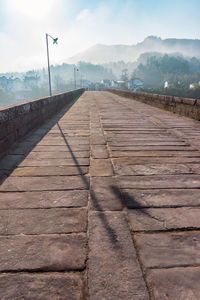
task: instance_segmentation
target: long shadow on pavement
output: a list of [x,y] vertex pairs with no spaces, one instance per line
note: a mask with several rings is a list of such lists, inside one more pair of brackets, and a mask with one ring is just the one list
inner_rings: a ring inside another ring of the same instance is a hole
[[95,193],[94,190],[90,189],[90,185],[87,177],[82,174],[80,165],[79,164],[68,142],[58,122],[57,124],[59,129],[67,147],[68,147],[68,149],[71,154],[72,158],[74,161],[78,170],[81,175],[82,181],[83,181],[86,188],[87,189],[90,191],[91,201],[92,201],[94,206],[98,212],[98,216],[100,219],[106,230],[111,243],[112,243],[113,246],[118,249],[121,248],[119,242],[117,238],[117,234],[115,230],[111,227],[105,214],[101,208]]
[[159,221],[161,220],[159,219],[154,216],[153,216],[149,213],[147,208],[146,208],[137,201],[136,201],[134,197],[129,194],[129,193],[122,190],[117,187],[112,185],[113,186],[110,186],[111,191],[121,200],[123,205],[130,209],[137,209],[137,213],[141,214],[146,215],[149,217]]

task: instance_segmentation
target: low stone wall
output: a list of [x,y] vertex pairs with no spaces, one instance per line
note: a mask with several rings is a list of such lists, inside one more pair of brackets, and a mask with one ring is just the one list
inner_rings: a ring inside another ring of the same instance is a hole
[[192,118],[197,120],[200,121],[200,99],[184,98],[165,95],[151,94],[150,93],[136,92],[121,90],[107,89],[107,91],[117,94],[117,95],[133,99],[138,100],[142,102],[156,107],[165,109],[174,113],[180,114],[180,115]]
[[84,92],[84,89],[80,89],[68,92],[44,98],[34,100],[24,103],[18,104],[3,108],[0,108],[0,158],[8,151],[11,146],[31,130],[41,124],[46,120],[58,112],[67,105],[71,103],[79,96]]

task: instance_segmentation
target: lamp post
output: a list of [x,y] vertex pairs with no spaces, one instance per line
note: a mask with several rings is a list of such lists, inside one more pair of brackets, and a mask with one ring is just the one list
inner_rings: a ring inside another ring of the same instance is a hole
[[58,38],[54,38],[50,35],[46,33],[46,39],[47,55],[48,69],[49,85],[49,92],[50,96],[52,96],[51,83],[51,78],[50,69],[49,56],[49,52],[48,41],[48,37],[49,37],[53,40],[53,44],[57,44]]
[[80,70],[75,66],[74,69],[74,89],[76,89],[76,72]]

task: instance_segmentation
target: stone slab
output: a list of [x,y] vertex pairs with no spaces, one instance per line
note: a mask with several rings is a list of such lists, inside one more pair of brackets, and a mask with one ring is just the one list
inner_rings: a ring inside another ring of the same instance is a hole
[[200,143],[199,139],[195,138],[196,139],[189,139],[187,140],[186,138],[186,141],[199,150],[200,150]]
[[26,209],[4,210],[0,210],[0,217],[1,221],[0,226],[0,235],[36,234],[56,234],[82,232],[86,232],[87,220],[87,214],[86,209],[82,208],[54,208],[50,209]]
[[104,145],[106,144],[105,139],[103,135],[101,135],[97,134],[99,135],[91,135],[90,138],[90,144],[93,145]]
[[137,259],[130,232],[126,221],[121,213],[92,213],[89,217],[89,283],[90,299],[97,300],[108,299],[112,300],[119,299],[126,299],[145,300],[149,299],[145,284],[141,272]]
[[121,191],[122,195],[125,205],[129,208],[154,207],[183,207],[200,206],[200,190],[198,189],[151,189],[143,190],[125,189]]
[[158,208],[140,209],[128,210],[128,214],[131,225],[133,231],[150,231],[180,229],[200,229],[200,208],[184,207],[180,208]]
[[113,171],[111,163],[109,159],[91,159],[90,162],[90,171],[89,171],[91,176],[111,176],[113,175]]
[[183,146],[175,146],[171,145],[171,146],[166,145],[162,145],[158,146],[154,145],[149,146],[147,145],[133,145],[131,146],[110,146],[110,149],[113,151],[185,151],[194,150],[191,146],[187,146],[181,145]]
[[50,300],[48,299],[60,300],[64,300],[68,299],[73,300],[84,300],[84,282],[82,274],[68,273],[56,273],[40,274],[42,273],[35,274],[31,274],[24,273],[20,274],[0,274],[0,290],[1,300],[10,299],[14,300],[25,299]]
[[84,189],[88,189],[88,181],[86,176],[82,177],[83,176],[49,176],[45,177],[10,177],[6,179],[0,187],[0,191],[34,191],[56,190],[63,190]]
[[196,164],[200,164],[200,159],[199,157],[195,158],[197,157],[125,157],[121,158],[112,158],[113,164],[116,165],[130,165],[137,164],[135,165],[142,164],[189,164],[191,163]]
[[111,177],[92,177],[91,180],[91,185],[90,189],[91,193],[90,196],[91,200],[90,201],[90,205],[92,210],[101,211],[107,210],[110,211],[118,210],[122,210],[123,206],[120,192],[118,188],[117,187],[115,179]]
[[[49,145],[43,146],[38,146],[37,144],[37,146],[33,148],[32,152],[55,152],[59,151],[60,152],[64,151],[64,152],[69,150],[67,146],[66,148],[66,145],[62,145],[58,146],[54,145],[55,146],[47,146]],[[70,147],[73,152],[80,151],[89,151],[90,149],[90,145],[80,145],[76,144],[78,145],[70,145]]]
[[104,132],[106,132],[106,135],[111,136],[119,136],[123,134],[124,135],[129,135],[148,134],[156,134],[165,133],[166,135],[167,131],[165,129],[159,128],[161,129],[154,127],[156,128],[146,129],[148,128],[143,128],[135,127],[133,124],[133,127],[123,127],[125,128],[116,127],[112,129],[106,129],[106,127],[104,124]]
[[119,145],[127,142],[127,140],[129,140],[134,144],[135,141],[150,141],[161,142],[164,140],[167,142],[177,142],[177,138],[173,136],[167,135],[156,135],[150,134],[152,135],[134,135],[126,136],[122,135],[121,137],[111,137],[106,139],[107,142],[114,143],[118,142]]
[[68,235],[37,235],[25,236],[21,235],[17,236],[0,237],[0,256],[1,254],[0,269],[1,272],[12,271],[63,271],[80,270],[85,268],[86,250],[86,238],[85,234],[70,234]]
[[152,140],[157,139],[163,138],[164,140],[166,137],[166,140],[174,140],[174,136],[165,132],[152,132],[154,131],[148,132],[146,133],[141,131],[139,132],[133,132],[133,133],[129,131],[130,132],[118,132],[112,133],[107,132],[106,134],[106,138],[109,142],[110,139],[111,141],[116,139],[117,140],[124,140],[133,139],[133,140],[138,138],[139,139],[143,139],[147,138],[147,140],[150,138],[152,138]]
[[51,145],[65,145],[67,147],[68,144],[69,146],[74,145],[79,145],[83,144],[85,145],[89,145],[89,140],[86,138],[66,138],[67,142],[67,144],[63,138],[58,138],[54,137],[56,138],[45,138],[41,140],[38,144],[38,146]]
[[[74,121],[69,119],[67,121],[67,119],[63,120],[59,120],[59,124],[61,127],[63,133],[66,133],[72,130],[76,130],[75,131],[80,129],[81,127],[81,130],[88,130],[89,126],[89,122],[88,120],[82,121],[79,119],[75,118],[75,116],[73,116]],[[69,114],[68,117],[69,118]],[[60,130],[59,131],[60,133]]]
[[137,140],[139,139],[134,140],[128,139],[130,140],[118,141],[110,141],[108,142],[109,146],[137,146],[135,145],[144,146],[188,146],[189,144],[183,141],[173,140],[175,141],[166,141],[165,139],[163,140],[143,140]]
[[34,159],[24,159],[22,163],[19,164],[19,167],[37,167],[41,166],[45,167],[52,166],[88,166],[89,164],[89,159],[87,158],[80,158],[72,157],[74,158],[62,159],[57,158],[53,159],[44,159],[40,160]]
[[172,300],[176,299],[185,300],[199,300],[200,290],[199,280],[200,276],[200,268],[193,268],[187,267],[189,268],[175,268],[171,269],[151,270],[148,274],[147,279],[153,291],[154,299],[158,300],[159,299],[168,300],[168,299]]
[[26,157],[27,159],[40,160],[47,159],[64,158],[73,158],[73,155],[78,158],[87,158],[91,155],[89,155],[89,151],[77,151],[77,152],[72,154],[69,150],[66,149],[65,153],[64,151],[52,152],[32,152]]
[[119,175],[172,175],[187,174],[191,174],[194,172],[187,165],[177,164],[149,164],[145,165],[139,164],[141,165],[126,165],[124,166],[120,165],[116,165],[114,169],[115,169],[115,173]]
[[0,192],[0,209],[7,209],[28,208],[48,208],[55,207],[53,208],[60,207],[82,207],[87,206],[88,198],[88,191],[82,190],[77,190],[69,191],[53,191],[47,192],[49,191],[31,192],[14,192],[8,193]]
[[109,157],[108,152],[108,151],[105,145],[91,145],[91,154],[92,158],[100,159],[104,158],[108,158]]
[[107,123],[101,122],[103,123],[103,127],[105,132],[112,133],[112,132],[117,134],[120,133],[120,134],[129,132],[132,133],[147,133],[151,134],[151,132],[156,133],[162,132],[166,132],[166,130],[161,128],[152,127],[150,128],[147,126],[143,126],[143,128],[140,128],[133,123],[133,125],[132,126],[124,125],[124,127],[122,123],[122,126],[115,125],[107,125]]
[[200,164],[190,164],[186,165],[194,172],[192,173],[199,174],[200,176]]
[[[79,141],[84,143],[84,145],[87,140],[87,142],[89,141],[89,137],[67,137],[67,133],[62,133],[64,134],[60,133],[61,134],[54,133],[54,135],[50,134],[51,132],[50,130],[49,134],[47,134],[39,141],[43,142],[44,140],[44,142],[53,140],[57,141],[66,140],[63,138],[65,135],[67,142],[71,143],[69,142],[75,142]],[[37,136],[31,135],[32,136],[28,136],[26,140],[33,140],[38,137]],[[62,128],[61,129],[62,131]]]
[[127,189],[131,188],[136,189],[143,189],[147,188],[148,189],[153,188],[151,189],[172,188],[200,188],[200,176],[198,175],[162,175],[160,176],[118,176],[118,180],[121,188],[123,189]]
[[[70,137],[86,137],[90,136],[89,130],[69,130],[65,129],[64,131],[63,129],[63,133],[67,138]],[[57,134],[56,133],[50,132],[49,136],[53,136]]]
[[114,157],[177,157],[181,156],[186,157],[200,157],[200,152],[196,151],[111,151],[111,156]]
[[53,167],[49,166],[51,167],[23,167],[17,168],[9,175],[12,176],[18,177],[35,176],[61,176],[87,174],[89,170],[89,167],[86,167],[82,166],[78,168],[74,166],[57,166]]
[[[69,136],[69,137],[72,136],[79,136],[81,137],[88,136],[90,135],[89,130],[82,130],[77,128],[71,129],[64,128],[66,129],[62,129],[63,134]],[[50,130],[48,134],[45,135],[50,137],[52,136],[56,136],[61,135],[60,130],[52,129],[54,130]],[[81,127],[81,126],[82,125],[78,126]]]
[[146,234],[136,234],[135,236],[136,242],[139,252],[140,257],[145,268],[165,268],[178,267],[195,266],[199,266],[200,264],[199,247],[200,249],[200,231],[189,231],[187,232],[170,232],[166,233]]

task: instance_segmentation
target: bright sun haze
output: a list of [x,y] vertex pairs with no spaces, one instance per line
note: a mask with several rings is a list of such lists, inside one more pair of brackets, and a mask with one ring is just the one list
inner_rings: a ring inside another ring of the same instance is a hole
[[199,15],[200,3],[198,0],[167,0],[110,0],[104,1],[72,0],[0,0],[0,24],[1,54],[1,68],[0,72],[13,71],[21,71],[33,68],[40,68],[46,65],[45,48],[45,32],[59,37],[59,42],[55,51],[51,51],[51,59],[52,63],[61,63],[70,57],[96,44],[128,44],[132,45],[142,41],[146,37],[150,35],[159,36],[163,38],[175,37],[176,38],[198,38],[200,23]]

